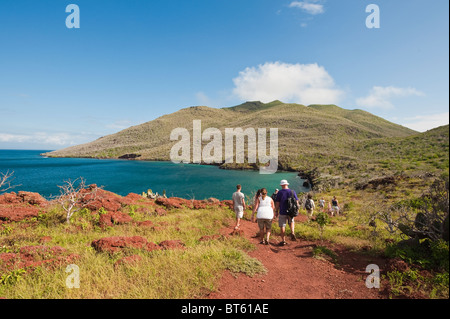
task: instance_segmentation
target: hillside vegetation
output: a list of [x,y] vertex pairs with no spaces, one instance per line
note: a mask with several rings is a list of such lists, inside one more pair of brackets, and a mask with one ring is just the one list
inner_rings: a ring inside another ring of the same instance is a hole
[[[249,102],[231,108],[215,109],[202,106],[187,108],[89,143],[45,154],[55,157],[130,158],[142,160],[169,160],[170,150],[177,141],[170,141],[170,133],[175,128],[185,128],[192,132],[192,120],[202,120],[202,129],[219,128],[223,136],[225,128],[279,128],[279,169],[296,170],[310,179],[314,186],[309,194],[317,204],[314,214],[309,216],[302,207],[295,228],[295,235],[302,241],[313,241],[311,258],[320,258],[340,269],[345,250],[373,258],[381,269],[381,298],[429,298],[448,299],[449,273],[448,217],[449,209],[449,125],[418,133],[360,110],[346,110],[334,105],[316,105],[306,106],[275,101],[271,103]],[[124,197],[102,192],[104,198],[95,205],[78,211],[67,224],[62,206],[55,202],[39,206],[36,200],[26,200],[30,194],[3,194],[3,204],[0,197],[0,298],[202,298],[219,289],[219,279],[224,270],[250,275],[265,274],[267,270],[261,262],[247,255],[256,247],[239,234],[223,236],[223,229],[233,225],[234,212],[214,199],[206,202],[182,199],[152,199],[134,194]],[[56,272],[46,266],[58,261],[71,262],[74,257],[78,266],[89,274],[82,282],[83,289],[73,290],[64,288],[66,274],[63,268]],[[100,243],[123,241],[120,251],[104,252]],[[271,249],[277,245],[280,229],[275,221],[272,228],[273,238]],[[339,215],[331,214],[331,201],[334,195],[339,199]],[[221,164],[223,168],[257,168],[253,164],[229,165]],[[181,243],[181,250],[166,247],[167,242]],[[356,267],[357,258],[352,258],[352,269],[364,270],[366,265]],[[327,201],[324,209],[317,208],[319,199]],[[31,275],[25,275],[29,264],[35,268]],[[251,211],[247,209],[243,220],[250,220]],[[302,202],[307,194],[298,194]],[[30,260],[30,252],[34,253],[36,259]],[[253,204],[249,196],[246,204]]]
[[[334,105],[311,105],[287,104],[277,101],[265,104],[260,102],[248,102],[237,106],[219,109],[211,108],[205,106],[189,107],[146,123],[132,127],[89,143],[47,153],[46,156],[59,157],[118,158],[131,155],[140,160],[170,161],[170,149],[179,141],[170,141],[171,131],[176,128],[185,128],[190,132],[192,140],[193,120],[201,120],[202,132],[207,128],[218,128],[222,133],[222,138],[225,139],[225,128],[266,128],[268,137],[270,128],[278,128],[279,169],[300,171],[316,183],[333,187],[363,183],[373,177],[395,174],[414,169],[428,172],[448,168],[448,126],[443,127],[421,134],[361,110],[347,110]],[[221,164],[222,168],[258,168],[254,164]],[[210,143],[204,140],[203,145]]]

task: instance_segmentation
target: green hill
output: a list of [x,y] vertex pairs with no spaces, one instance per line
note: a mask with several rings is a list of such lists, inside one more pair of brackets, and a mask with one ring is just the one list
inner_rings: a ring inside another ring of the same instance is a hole
[[[192,134],[193,120],[201,120],[202,132],[207,128],[218,128],[224,137],[225,128],[267,128],[278,128],[279,169],[303,171],[308,174],[320,174],[336,180],[340,183],[350,183],[355,179],[365,178],[370,171],[378,173],[379,169],[387,174],[395,169],[404,169],[408,161],[422,160],[415,150],[417,146],[423,149],[423,145],[434,147],[432,151],[437,158],[424,166],[419,165],[421,169],[448,167],[448,157],[443,156],[443,151],[448,150],[448,126],[435,131],[421,134],[361,110],[347,110],[334,105],[315,105],[307,106],[296,104],[286,104],[279,101],[274,101],[266,104],[259,102],[247,102],[237,106],[219,109],[202,106],[186,108],[140,125],[134,126],[114,134],[103,137],[89,143],[75,146],[45,154],[47,156],[56,157],[118,158],[132,154],[141,160],[170,161],[170,149],[177,141],[170,141],[170,134],[174,128],[185,128]],[[228,168],[257,167],[244,164],[236,165],[226,164],[221,167]],[[398,167],[385,165],[392,160]]]

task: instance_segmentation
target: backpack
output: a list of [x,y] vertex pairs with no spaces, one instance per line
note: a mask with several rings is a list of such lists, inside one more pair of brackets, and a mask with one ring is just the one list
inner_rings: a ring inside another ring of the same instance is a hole
[[293,190],[291,190],[291,195],[287,200],[287,215],[291,217],[295,217],[298,216],[299,212],[299,208],[297,202],[297,201],[294,196]]
[[307,210],[311,210],[312,208],[312,204],[310,199],[307,199],[305,203],[305,209]]

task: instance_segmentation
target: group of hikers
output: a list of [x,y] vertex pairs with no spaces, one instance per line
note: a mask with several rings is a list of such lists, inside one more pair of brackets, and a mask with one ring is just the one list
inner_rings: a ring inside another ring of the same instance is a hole
[[[286,226],[289,225],[291,232],[291,240],[296,241],[295,231],[295,216],[289,213],[290,207],[290,199],[294,200],[297,205],[297,214],[300,207],[299,198],[294,190],[289,189],[289,184],[287,180],[281,180],[280,185],[282,189],[276,189],[273,194],[269,196],[266,188],[259,189],[253,199],[251,222],[257,222],[259,229],[260,244],[269,245],[269,240],[271,232],[273,218],[278,219],[278,225],[280,229],[281,242],[278,244],[281,246],[287,245],[286,238]],[[240,184],[236,186],[237,190],[232,194],[232,199],[236,216],[236,221],[235,230],[239,229],[241,220],[246,209],[245,196],[242,191],[242,187]],[[332,216],[339,215],[340,210],[338,201],[335,195],[326,208],[326,201],[322,197],[318,204],[322,212],[329,212]],[[302,206],[306,209],[308,217],[312,219],[316,206],[311,194],[308,194]]]

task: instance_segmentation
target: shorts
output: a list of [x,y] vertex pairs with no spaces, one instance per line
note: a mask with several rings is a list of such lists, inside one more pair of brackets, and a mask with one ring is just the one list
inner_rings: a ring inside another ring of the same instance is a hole
[[337,212],[338,214],[339,210],[339,207],[337,206],[332,206],[332,210],[333,212]]
[[286,227],[286,224],[289,224],[294,223],[294,218],[291,217],[287,215],[282,215],[280,214],[278,218],[278,223],[279,227]]
[[243,207],[244,206],[238,206],[234,208],[235,214],[236,214],[236,218],[243,218],[243,212],[244,214]]
[[270,231],[272,227],[272,219],[258,219],[257,222],[260,230],[263,231],[265,227],[266,231]]

